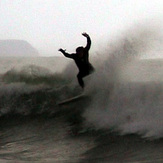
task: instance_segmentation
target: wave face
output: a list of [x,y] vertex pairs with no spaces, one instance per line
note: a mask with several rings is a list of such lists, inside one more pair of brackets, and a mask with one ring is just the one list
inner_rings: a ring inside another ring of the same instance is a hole
[[[104,129],[116,131],[121,134],[125,134],[134,133],[139,134],[145,137],[151,137],[158,138],[163,136],[163,101],[162,103],[163,95],[163,62],[160,60],[145,60],[139,59],[145,54],[162,54],[162,41],[158,30],[147,28],[140,26],[138,30],[133,28],[128,30],[118,37],[109,43],[105,50],[97,52],[92,61],[93,64],[97,71],[84,79],[86,83],[85,94],[91,98],[89,104],[83,101],[82,110],[84,107],[84,112],[82,115],[84,118],[86,127],[91,127],[95,129]],[[67,65],[57,61],[53,64],[52,59],[47,58],[43,58],[40,63],[40,59],[32,63],[21,60],[22,64],[19,68],[10,65],[18,62],[19,59],[11,60],[10,64],[8,69],[4,69],[1,73],[0,96],[0,116],[13,115],[13,114],[30,115],[46,114],[50,115],[54,114],[61,107],[56,104],[58,102],[81,93],[81,91],[76,79],[77,70],[74,64],[71,62]],[[76,108],[80,108],[81,106],[78,102],[68,105],[65,107]],[[59,65],[64,65],[61,71],[57,71]],[[4,66],[3,59],[1,61],[1,66]]]

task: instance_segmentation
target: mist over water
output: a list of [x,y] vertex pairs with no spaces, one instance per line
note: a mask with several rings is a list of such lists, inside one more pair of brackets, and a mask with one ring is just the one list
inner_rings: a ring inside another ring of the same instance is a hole
[[162,103],[163,95],[163,82],[162,84],[163,66],[157,62],[157,63],[151,60],[142,60],[141,58],[150,56],[152,54],[160,57],[163,53],[163,42],[162,35],[158,27],[152,27],[145,25],[139,25],[124,32],[120,37],[115,39],[113,42],[109,43],[105,51],[99,51],[96,60],[96,72],[89,77],[88,76],[86,91],[89,94],[93,95],[93,100],[90,107],[89,106],[83,115],[86,120],[86,124],[95,128],[96,129],[112,129],[113,131],[117,131],[122,134],[133,133],[137,133],[146,137],[163,137],[163,101]]

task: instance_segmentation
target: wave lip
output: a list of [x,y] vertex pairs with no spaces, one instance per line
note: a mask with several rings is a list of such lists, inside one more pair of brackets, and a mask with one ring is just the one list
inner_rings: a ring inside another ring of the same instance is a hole
[[15,69],[12,69],[8,71],[4,74],[2,76],[2,82],[9,83],[23,82],[29,84],[40,84],[55,85],[61,85],[59,84],[64,83],[64,80],[61,74],[57,73],[53,73],[48,69],[40,66],[32,65],[28,65],[19,70]]

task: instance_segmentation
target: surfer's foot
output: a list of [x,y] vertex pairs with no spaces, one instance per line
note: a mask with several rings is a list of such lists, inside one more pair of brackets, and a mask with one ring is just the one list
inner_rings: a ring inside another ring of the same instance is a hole
[[76,86],[74,89],[75,94],[82,94],[84,91],[84,89],[80,88],[82,87]]

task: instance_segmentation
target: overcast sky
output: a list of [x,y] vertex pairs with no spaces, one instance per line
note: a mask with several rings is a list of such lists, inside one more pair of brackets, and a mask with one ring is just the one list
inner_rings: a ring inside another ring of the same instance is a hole
[[105,39],[110,36],[114,33],[119,32],[123,29],[132,24],[141,21],[145,21],[148,19],[156,19],[162,21],[163,19],[163,0],[0,0],[0,39],[15,39],[26,40],[39,50],[40,53],[44,55],[57,55],[60,53],[56,51],[61,48],[66,48],[68,52],[73,52],[77,46],[84,45],[86,44],[86,39],[80,34],[83,32],[88,32],[93,40],[94,46],[100,42],[100,40]]

